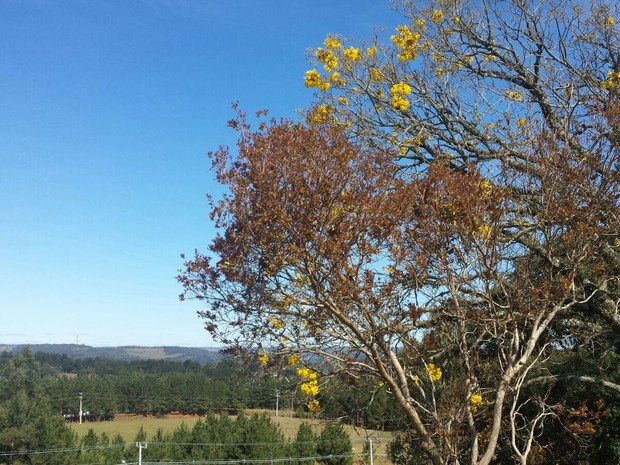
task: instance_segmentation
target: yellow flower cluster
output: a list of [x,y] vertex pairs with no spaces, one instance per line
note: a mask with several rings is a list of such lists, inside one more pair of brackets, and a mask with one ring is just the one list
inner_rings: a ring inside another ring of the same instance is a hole
[[480,182],[479,181],[478,185],[481,189],[484,197],[488,197],[490,194],[493,188],[493,184],[487,180],[484,180]]
[[612,26],[611,27],[615,26],[616,22],[614,18],[610,16],[609,16],[606,21],[608,26]]
[[342,45],[339,40],[333,37],[329,36],[325,39],[324,44],[326,48],[331,49],[340,48]]
[[309,88],[316,87],[322,91],[327,91],[330,87],[330,83],[323,80],[319,72],[315,69],[306,72],[304,80],[305,82],[305,86]]
[[342,77],[341,76],[339,72],[333,72],[329,77],[329,81],[336,86],[342,86],[346,85],[347,81]]
[[512,91],[507,91],[505,94],[509,99],[514,100],[518,100],[518,101],[523,99],[523,94],[519,93],[521,92]]
[[270,317],[269,320],[272,327],[276,329],[280,329],[284,328],[285,325],[284,321],[278,318],[274,317]]
[[481,395],[479,394],[473,394],[470,399],[470,409],[472,413],[474,413],[478,410],[482,403],[483,399]]
[[430,379],[434,382],[441,380],[442,376],[442,369],[436,366],[432,363],[428,363],[427,368]]
[[302,367],[297,369],[297,373],[298,375],[306,380],[316,380],[318,376],[316,372],[310,368],[304,367]]
[[297,365],[301,360],[301,356],[297,354],[292,354],[287,358],[287,362],[289,366],[293,367]]
[[[329,121],[334,111],[334,107],[324,104],[322,104],[313,109],[313,110],[310,114],[308,120],[309,124],[321,124],[325,123]],[[303,282],[297,286],[297,281],[295,282],[296,287],[301,287],[303,284]]]
[[396,28],[397,34],[391,36],[391,40],[395,45],[401,49],[400,53],[398,55],[399,60],[402,61],[414,60],[417,56],[418,50],[418,42],[421,36],[418,32],[415,33],[410,30],[408,26],[403,25]]
[[607,80],[603,81],[601,84],[601,88],[606,90],[613,89],[619,86],[620,84],[620,72],[614,72],[611,71],[607,72]]
[[352,47],[343,50],[343,55],[345,59],[351,61],[355,61],[359,58],[360,54],[360,50],[358,48]]
[[526,122],[527,121],[526,118],[522,117],[518,119],[516,123],[519,128],[523,126]]
[[390,90],[392,97],[392,107],[397,110],[404,111],[408,109],[410,102],[404,96],[411,93],[411,86],[405,83],[401,82],[392,86]]
[[479,227],[477,232],[482,238],[486,240],[487,239],[491,236],[492,231],[492,227],[488,224],[484,224]]
[[382,78],[381,76],[381,72],[376,68],[370,68],[369,72],[370,80],[373,82],[381,82]]
[[330,50],[319,48],[316,53],[316,56],[319,62],[324,63],[324,69],[327,71],[331,71],[337,68],[338,64],[338,59],[336,55],[332,52]]
[[442,10],[434,10],[431,15],[431,21],[432,21],[437,24],[441,24],[444,20],[444,14]]
[[377,50],[376,46],[374,46],[366,49],[366,53],[367,57],[371,58],[375,56],[377,52]]
[[[300,390],[302,394],[310,396],[316,396],[319,392],[319,387],[317,379],[318,377],[317,373],[313,369],[306,367],[297,368],[297,374],[306,381],[300,385]],[[316,412],[320,409],[320,405],[318,400],[314,399],[307,404],[310,412]]]
[[301,384],[300,389],[302,394],[307,395],[315,396],[318,394],[319,390],[318,381],[314,380],[313,380]]
[[315,413],[313,412],[318,412],[320,409],[320,404],[318,400],[314,399],[307,404],[309,411]]
[[401,153],[404,154],[408,151],[409,148],[422,146],[425,140],[425,137],[421,133],[415,138],[407,138],[403,141],[403,145],[401,147]]
[[260,353],[257,358],[259,364],[262,366],[266,366],[269,360],[269,356],[268,353],[264,352]]

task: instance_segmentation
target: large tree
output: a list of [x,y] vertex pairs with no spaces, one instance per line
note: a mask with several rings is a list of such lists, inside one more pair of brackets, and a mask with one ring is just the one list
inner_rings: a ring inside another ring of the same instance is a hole
[[318,88],[320,102],[308,111],[306,122],[270,121],[253,130],[242,115],[230,123],[240,133],[236,152],[224,147],[212,154],[219,181],[228,188],[228,194],[214,201],[212,215],[220,232],[206,253],[196,252],[179,278],[187,296],[205,300],[206,329],[240,352],[258,352],[261,364],[313,362],[313,369],[300,369],[302,392],[315,397],[322,376],[338,376],[348,383],[369,376],[395,397],[411,425],[416,443],[433,464],[492,464],[501,449],[522,464],[543,459],[551,446],[541,433],[549,423],[574,421],[574,437],[587,434],[586,422],[601,415],[605,407],[585,398],[579,416],[552,393],[557,379],[574,379],[618,390],[617,372],[604,371],[599,363],[565,365],[587,340],[589,361],[614,362],[620,333],[619,291],[620,249],[618,146],[620,71],[614,13],[605,3],[505,1],[399,3],[407,20],[385,44],[376,39],[360,48],[332,35],[314,55],[318,68],[306,73],[306,86]]

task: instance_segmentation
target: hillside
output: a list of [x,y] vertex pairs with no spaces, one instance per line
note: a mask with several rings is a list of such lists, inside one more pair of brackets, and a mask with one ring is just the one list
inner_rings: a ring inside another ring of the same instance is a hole
[[152,347],[132,346],[110,347],[95,347],[77,344],[30,344],[10,345],[0,344],[0,352],[18,352],[28,347],[34,352],[41,352],[65,355],[72,358],[103,358],[126,361],[141,360],[166,360],[183,362],[188,360],[204,364],[214,364],[223,359],[217,348],[198,348],[171,346]]

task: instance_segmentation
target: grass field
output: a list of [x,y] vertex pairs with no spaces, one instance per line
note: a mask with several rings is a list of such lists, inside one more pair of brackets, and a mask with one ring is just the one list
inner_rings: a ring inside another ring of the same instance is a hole
[[[118,432],[126,442],[133,441],[141,426],[147,435],[147,440],[154,435],[159,428],[166,432],[174,430],[184,423],[191,428],[199,418],[198,416],[188,417],[171,416],[160,418],[154,418],[138,416],[126,416],[110,421],[76,424],[71,424],[72,429],[81,437],[86,434],[91,427],[98,434],[104,432],[112,439]],[[379,456],[376,463],[387,463],[380,456],[385,453],[385,445],[392,437],[391,433],[382,431],[368,430],[346,426],[345,428],[349,433],[355,452],[361,452],[367,437],[376,438],[373,447]],[[265,410],[250,410],[245,412],[247,416],[256,413],[265,413],[278,423],[285,437],[292,439],[296,436],[299,426],[304,420],[299,418],[292,418],[290,411],[280,411],[276,418],[275,411]],[[321,420],[305,420],[311,423],[319,432],[325,421]]]

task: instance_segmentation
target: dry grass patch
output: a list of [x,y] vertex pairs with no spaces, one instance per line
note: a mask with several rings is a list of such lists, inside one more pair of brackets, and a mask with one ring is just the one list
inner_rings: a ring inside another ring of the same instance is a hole
[[[81,437],[87,434],[88,430],[92,428],[95,433],[99,435],[104,432],[112,439],[116,434],[120,434],[126,442],[132,442],[141,427],[147,435],[147,440],[152,437],[160,428],[165,432],[172,432],[184,423],[191,429],[201,416],[178,416],[172,415],[159,418],[134,415],[119,415],[115,420],[99,422],[76,424],[71,424],[72,429]],[[368,437],[376,438],[373,447],[377,455],[375,463],[380,464],[389,463],[384,457],[386,449],[386,445],[393,436],[390,432],[363,429],[345,425],[345,429],[349,433],[355,453],[361,453]],[[311,424],[315,432],[319,433],[326,421],[318,419],[305,419],[292,417],[290,411],[280,411],[277,417],[274,410],[246,410],[245,415],[251,415],[255,413],[268,415],[280,428],[285,437],[292,440],[296,437],[300,424],[305,421]]]

